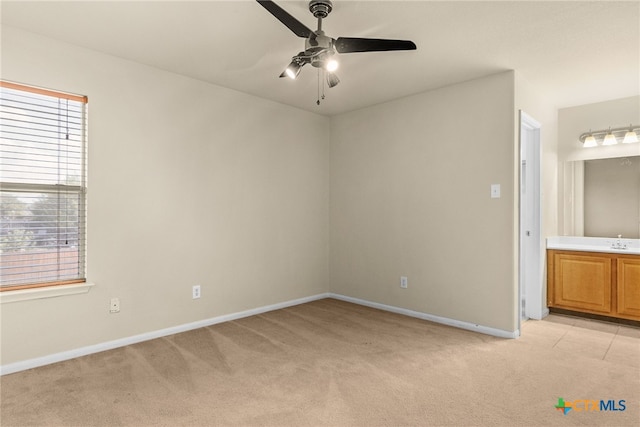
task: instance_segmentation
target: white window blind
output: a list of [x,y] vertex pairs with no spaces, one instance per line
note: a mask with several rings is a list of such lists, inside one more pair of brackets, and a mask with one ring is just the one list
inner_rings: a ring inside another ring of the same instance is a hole
[[86,172],[86,140],[87,98],[85,97],[0,81],[0,290],[81,282],[85,280]]

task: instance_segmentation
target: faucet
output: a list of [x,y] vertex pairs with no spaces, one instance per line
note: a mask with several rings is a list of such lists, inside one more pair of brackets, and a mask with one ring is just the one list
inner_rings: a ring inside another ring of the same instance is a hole
[[611,248],[614,249],[620,249],[624,250],[628,248],[628,244],[626,242],[622,242],[622,235],[620,234],[616,237],[618,237],[617,241],[612,242]]

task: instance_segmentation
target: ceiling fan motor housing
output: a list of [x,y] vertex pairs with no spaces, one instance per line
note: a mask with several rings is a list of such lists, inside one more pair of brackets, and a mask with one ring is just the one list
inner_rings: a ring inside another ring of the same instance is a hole
[[333,47],[333,39],[325,35],[323,31],[317,31],[309,38],[305,42],[305,51],[311,53],[321,50],[325,49],[329,49]]
[[309,57],[309,63],[316,68],[324,68],[327,60],[335,54],[333,46],[334,40],[330,37],[326,36],[323,31],[317,31],[313,36],[306,40],[305,45],[305,50],[304,55]]
[[309,2],[309,9],[312,14],[317,18],[325,18],[332,10],[332,2],[329,0],[313,0]]

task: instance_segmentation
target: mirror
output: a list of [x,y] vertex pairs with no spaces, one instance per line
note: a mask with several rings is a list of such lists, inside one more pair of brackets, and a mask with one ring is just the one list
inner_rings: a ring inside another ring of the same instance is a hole
[[640,155],[629,157],[600,159],[572,162],[569,169],[573,172],[572,186],[575,235],[582,235],[592,237],[614,237],[620,234],[627,238],[640,238]]

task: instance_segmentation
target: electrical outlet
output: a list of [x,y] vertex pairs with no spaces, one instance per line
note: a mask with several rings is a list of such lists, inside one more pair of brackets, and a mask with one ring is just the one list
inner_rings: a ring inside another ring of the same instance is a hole
[[404,289],[408,288],[408,278],[405,276],[401,276],[400,281],[400,287]]
[[110,303],[110,313],[116,313],[120,312],[120,303],[119,298],[111,298]]
[[200,285],[196,285],[192,287],[192,297],[193,299],[197,299],[200,298],[201,294],[201,289]]

